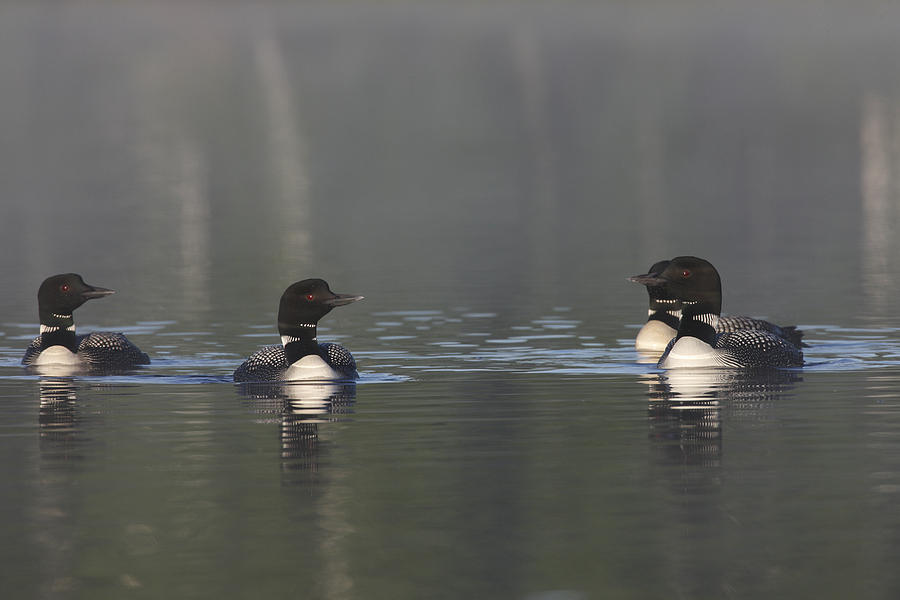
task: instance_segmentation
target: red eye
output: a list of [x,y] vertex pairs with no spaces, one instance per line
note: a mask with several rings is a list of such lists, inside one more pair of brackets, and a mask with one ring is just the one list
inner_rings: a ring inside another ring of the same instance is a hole
[[65,293],[66,293],[70,290],[70,286],[67,284],[62,284],[60,287],[61,291]]
[[312,294],[308,294],[306,297],[307,300],[309,301],[313,301],[314,299],[314,295]]
[[692,274],[690,270],[684,269],[681,274],[683,278],[689,278]]

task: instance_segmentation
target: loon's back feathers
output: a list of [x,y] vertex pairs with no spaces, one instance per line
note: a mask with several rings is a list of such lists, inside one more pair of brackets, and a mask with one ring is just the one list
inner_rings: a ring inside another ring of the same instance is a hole
[[797,347],[807,346],[802,340],[804,332],[795,326],[780,326],[765,320],[742,316],[721,316],[716,329],[718,333],[722,333],[733,332],[743,330],[758,330],[765,331],[783,339]]
[[235,382],[272,381],[279,381],[289,366],[286,360],[283,346],[277,345],[272,345],[260,348],[252,354],[234,371],[233,378]]
[[338,344],[325,342],[327,343],[320,343],[319,346],[328,363],[332,368],[345,373],[351,378],[358,378],[357,366],[354,358],[348,349]]
[[[91,332],[93,333],[76,336],[76,356],[92,371],[116,371],[127,370],[139,365],[150,364],[149,356],[143,352],[122,333],[114,332]],[[44,350],[51,346],[44,345],[43,336],[37,336],[26,350],[22,363],[27,366],[33,364]]]
[[88,362],[98,368],[117,369],[128,369],[135,365],[150,364],[149,356],[143,352],[122,333],[114,332],[93,332],[83,336],[79,336],[78,354],[83,354]]
[[[280,345],[272,345],[261,348],[249,356],[235,371],[233,377],[234,381],[238,383],[248,382],[279,381],[285,381],[291,364],[288,363],[284,347]],[[318,343],[320,351],[318,355],[333,369],[339,373],[343,379],[358,379],[356,363],[351,353],[345,348],[335,343]]]
[[759,367],[790,367],[803,366],[803,355],[801,350],[794,344],[782,337],[773,334],[763,329],[743,329],[718,334],[713,345],[715,349],[723,351],[726,365],[740,368]]

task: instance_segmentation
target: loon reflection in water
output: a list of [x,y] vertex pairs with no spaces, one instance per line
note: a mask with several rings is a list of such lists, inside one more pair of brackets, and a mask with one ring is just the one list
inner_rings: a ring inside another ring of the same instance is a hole
[[268,417],[264,420],[279,422],[283,464],[285,469],[317,471],[319,447],[318,425],[341,420],[352,413],[356,395],[356,385],[349,383],[327,382],[285,382],[281,383],[257,383],[236,385],[240,395],[246,399],[252,413]]
[[795,371],[763,368],[745,370],[723,369],[670,370],[663,373],[643,375],[642,380],[648,386],[650,439],[657,444],[664,461],[707,466],[718,466],[722,455],[722,442],[724,434],[723,415],[757,419],[761,419],[802,380],[802,374]]

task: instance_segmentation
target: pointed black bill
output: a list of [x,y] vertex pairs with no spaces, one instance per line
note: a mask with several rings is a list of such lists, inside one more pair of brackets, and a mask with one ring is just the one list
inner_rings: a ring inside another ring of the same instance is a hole
[[645,285],[646,286],[661,286],[666,284],[668,280],[661,278],[658,274],[652,273],[633,276],[628,278],[628,281]]
[[330,298],[323,301],[325,304],[333,307],[346,305],[363,299],[364,296],[345,294],[335,294],[333,298]]
[[101,298],[115,293],[115,290],[94,286],[87,285],[88,289],[82,292],[81,293],[81,297],[86,300],[91,299]]

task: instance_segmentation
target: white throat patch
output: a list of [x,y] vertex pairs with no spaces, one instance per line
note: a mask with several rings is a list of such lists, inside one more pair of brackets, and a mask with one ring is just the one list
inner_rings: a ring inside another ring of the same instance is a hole
[[[281,337],[282,346],[285,346],[290,343],[295,342],[301,341],[301,338],[291,336],[283,335]],[[315,337],[311,338],[311,342],[316,342],[318,338]]]
[[714,329],[718,327],[719,316],[711,313],[703,313],[705,314],[696,315],[692,317],[692,319],[706,324],[710,326]]
[[[57,326],[49,326],[42,324],[40,326],[40,334],[56,332],[64,328]],[[75,332],[75,327],[73,322],[73,324],[65,328],[65,330]],[[58,316],[57,314],[53,316]]]
[[[676,318],[677,319],[681,318],[682,311],[679,309],[672,309],[664,311],[666,315],[667,314]],[[651,316],[659,311],[652,309],[648,309],[648,316]]]

